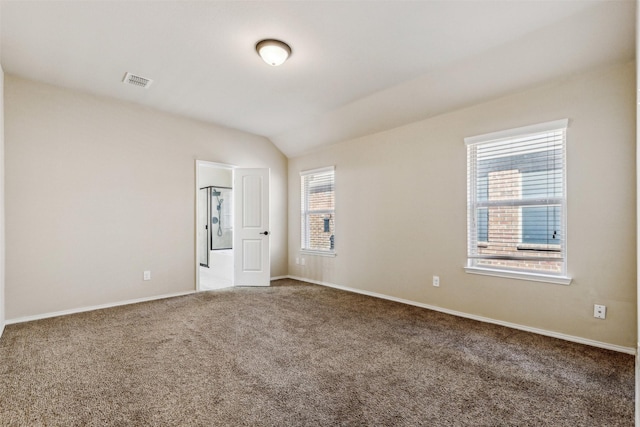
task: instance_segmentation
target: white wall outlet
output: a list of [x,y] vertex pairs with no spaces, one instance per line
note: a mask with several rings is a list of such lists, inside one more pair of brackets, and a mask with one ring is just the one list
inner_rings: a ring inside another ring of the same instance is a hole
[[295,260],[296,265],[299,265],[300,263],[300,258],[298,257],[296,257]]
[[304,267],[305,263],[305,258],[301,258],[301,265],[303,265]]
[[602,305],[595,304],[594,307],[594,316],[595,318],[604,319],[606,318],[606,306]]
[[433,276],[432,282],[434,287],[439,287],[440,285],[440,281],[439,276]]
[[148,281],[146,280],[151,280],[151,271],[147,271],[149,270],[145,271],[144,270],[143,276],[143,280]]

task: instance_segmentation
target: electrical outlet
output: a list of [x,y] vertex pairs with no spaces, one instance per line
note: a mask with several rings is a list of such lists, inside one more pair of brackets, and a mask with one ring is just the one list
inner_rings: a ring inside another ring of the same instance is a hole
[[433,276],[433,282],[432,282],[434,287],[439,287],[440,285],[440,281],[439,276]]
[[301,258],[301,265],[303,265],[304,267],[305,263],[305,258]]
[[300,263],[300,258],[298,257],[296,257],[295,260],[296,265],[299,265]]
[[151,280],[151,271],[144,271],[143,276],[143,280],[148,281],[146,280]]
[[594,316],[595,318],[604,319],[606,318],[606,306],[602,305],[595,304],[594,307]]

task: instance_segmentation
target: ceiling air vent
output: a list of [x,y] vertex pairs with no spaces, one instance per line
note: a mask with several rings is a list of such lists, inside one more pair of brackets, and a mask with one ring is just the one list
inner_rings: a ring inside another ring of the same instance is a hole
[[144,88],[147,88],[152,84],[153,80],[146,78],[127,72],[123,80],[124,83]]

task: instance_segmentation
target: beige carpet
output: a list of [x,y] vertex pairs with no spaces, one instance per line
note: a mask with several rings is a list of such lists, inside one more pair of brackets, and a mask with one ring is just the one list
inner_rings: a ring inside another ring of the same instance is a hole
[[234,288],[9,326],[0,342],[0,426],[140,425],[269,426],[633,426],[633,357],[386,301],[284,279],[270,288]]

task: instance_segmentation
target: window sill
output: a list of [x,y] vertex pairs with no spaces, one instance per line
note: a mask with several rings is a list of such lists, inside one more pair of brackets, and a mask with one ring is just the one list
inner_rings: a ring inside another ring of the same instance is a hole
[[563,285],[570,285],[572,278],[564,276],[557,276],[533,273],[525,272],[518,272],[483,268],[473,267],[464,267],[465,272],[472,274],[475,274],[515,279],[535,281]]
[[328,257],[335,257],[336,253],[335,252],[323,251],[313,250],[301,249],[299,254],[312,255]]

